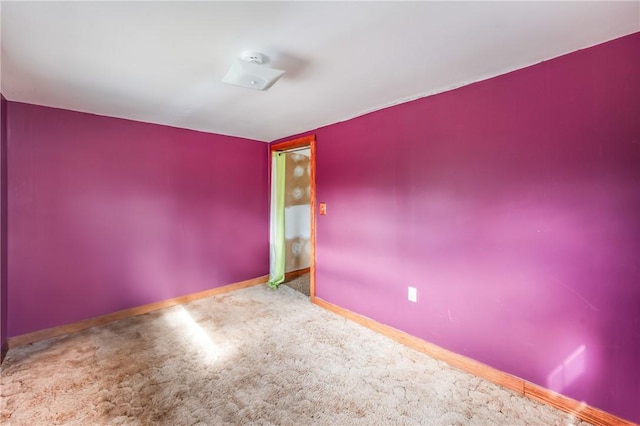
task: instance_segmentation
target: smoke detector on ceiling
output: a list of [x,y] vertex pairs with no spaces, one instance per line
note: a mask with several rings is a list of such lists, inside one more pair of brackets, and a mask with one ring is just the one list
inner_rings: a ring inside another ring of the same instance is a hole
[[264,55],[258,52],[244,52],[241,58],[236,58],[228,72],[222,80],[222,82],[251,89],[264,91],[270,88],[286,71],[273,68],[266,65],[268,61]]

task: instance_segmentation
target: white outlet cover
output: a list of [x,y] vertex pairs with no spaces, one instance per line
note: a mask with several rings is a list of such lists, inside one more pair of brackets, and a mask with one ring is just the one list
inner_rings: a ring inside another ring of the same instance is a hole
[[412,302],[417,302],[417,289],[414,287],[408,287],[408,300]]

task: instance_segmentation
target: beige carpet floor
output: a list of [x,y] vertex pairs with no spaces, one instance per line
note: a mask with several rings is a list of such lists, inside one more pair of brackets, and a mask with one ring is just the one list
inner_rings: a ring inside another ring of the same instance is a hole
[[310,273],[305,274],[301,275],[292,279],[283,282],[283,284],[309,297],[310,295]]
[[483,380],[457,370],[311,304],[305,296],[285,286],[273,291],[265,286],[257,286],[128,319],[69,335],[10,350],[2,367],[1,378],[0,423],[14,425],[52,425],[137,424],[188,425],[255,424],[308,425],[585,425],[569,415],[515,394]]

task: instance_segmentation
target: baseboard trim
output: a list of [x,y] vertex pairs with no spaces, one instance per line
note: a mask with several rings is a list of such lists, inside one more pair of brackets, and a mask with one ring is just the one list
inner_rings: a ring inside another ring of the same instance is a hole
[[305,268],[285,273],[285,281],[292,279],[310,272],[310,267],[306,267],[308,268]]
[[636,423],[620,418],[612,414],[588,405],[584,402],[580,402],[530,382],[524,380],[525,396],[572,414],[581,419],[594,425],[603,426],[618,426],[637,425]]
[[122,310],[69,324],[54,327],[8,338],[7,343],[7,350],[51,338],[80,331],[97,326],[103,325],[115,321],[144,314],[161,309],[186,303],[195,300],[209,297],[257,285],[268,282],[269,275],[259,277],[203,291],[189,294],[161,301]]
[[541,402],[571,414],[583,420],[599,426],[632,426],[637,424],[618,417],[614,415],[562,395],[530,382],[484,364],[431,343],[338,306],[317,297],[311,297],[312,303],[362,325],[393,340],[424,353],[436,359],[446,362],[452,366],[511,390],[519,394]]

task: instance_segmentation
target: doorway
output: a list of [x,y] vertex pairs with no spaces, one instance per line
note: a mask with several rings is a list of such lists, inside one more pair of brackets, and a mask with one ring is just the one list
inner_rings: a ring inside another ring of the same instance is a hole
[[284,284],[307,295],[313,300],[315,296],[316,192],[316,147],[315,134],[270,145],[271,204],[270,229],[270,286],[275,287]]

